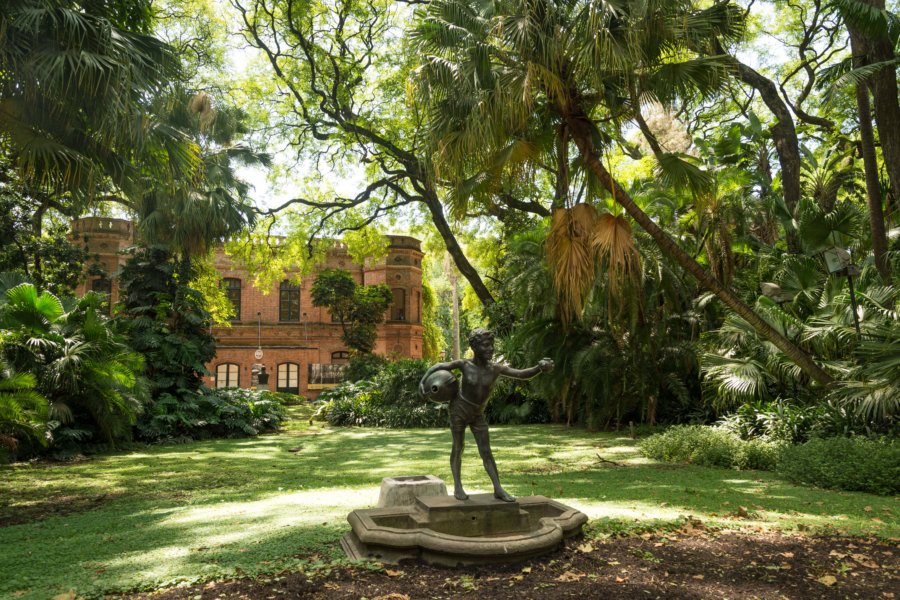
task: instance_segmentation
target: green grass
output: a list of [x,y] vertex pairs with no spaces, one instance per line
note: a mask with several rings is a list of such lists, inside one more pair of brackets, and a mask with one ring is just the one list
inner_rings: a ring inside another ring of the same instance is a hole
[[[149,448],[68,465],[16,465],[0,469],[0,518],[23,512],[34,516],[73,505],[78,511],[0,528],[0,597],[47,598],[70,589],[87,596],[244,574],[251,575],[340,558],[338,539],[348,528],[345,515],[353,509],[375,505],[382,476],[431,473],[449,481],[449,431],[441,430],[326,429],[321,426],[306,427],[306,407],[291,408],[297,417],[282,434],[249,439],[221,440]],[[890,537],[900,535],[895,500],[861,493],[827,491],[791,485],[771,473],[661,464],[640,457],[633,439],[612,433],[599,434],[553,426],[492,427],[492,441],[505,488],[517,495],[544,494],[578,507],[591,517],[590,535],[672,526],[690,515],[712,526],[773,528]],[[470,436],[464,458],[463,480],[469,493],[491,489]],[[597,453],[624,466],[599,462]],[[744,508],[749,518],[728,516]]]

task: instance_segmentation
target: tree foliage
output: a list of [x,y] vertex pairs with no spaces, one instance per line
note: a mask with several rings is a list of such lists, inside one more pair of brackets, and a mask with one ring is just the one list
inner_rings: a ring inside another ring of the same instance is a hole
[[187,284],[169,248],[161,246],[153,246],[145,248],[137,248],[121,271],[119,280],[122,291],[118,316],[127,335],[130,346],[146,358],[147,366],[146,373],[151,385],[152,398],[158,403],[164,397],[186,400],[198,393],[203,384],[202,377],[207,374],[205,366],[215,355],[215,342],[209,331],[210,315],[204,308],[202,296]]
[[[0,301],[0,325],[3,329],[2,360],[13,369],[4,376],[13,389],[18,389],[20,419],[32,420],[45,414],[47,418],[42,433],[59,448],[74,440],[113,443],[130,435],[130,427],[142,411],[147,400],[147,380],[143,377],[144,357],[133,350],[107,319],[101,307],[104,299],[92,292],[80,299],[60,298],[47,291],[39,291],[33,284],[11,274],[3,274]],[[31,415],[21,413],[24,400],[31,404]],[[46,413],[41,406],[43,398],[46,402]]]
[[82,207],[109,177],[118,186],[131,190],[141,187],[144,173],[164,178],[170,168],[191,170],[196,158],[190,145],[184,144],[179,133],[153,118],[141,118],[148,111],[147,100],[159,97],[179,68],[168,46],[147,33],[151,22],[148,2],[79,3],[62,0],[12,0],[3,11],[0,26],[5,40],[0,49],[1,86],[0,125],[4,147],[27,182],[67,202],[68,195],[80,199]]
[[327,308],[333,319],[338,321],[342,328],[342,339],[348,348],[362,354],[370,353],[374,347],[377,336],[376,326],[384,321],[386,311],[390,305],[393,298],[390,288],[386,284],[364,285],[357,285],[350,272],[340,269],[324,269],[317,276],[311,288],[311,293],[314,306]]

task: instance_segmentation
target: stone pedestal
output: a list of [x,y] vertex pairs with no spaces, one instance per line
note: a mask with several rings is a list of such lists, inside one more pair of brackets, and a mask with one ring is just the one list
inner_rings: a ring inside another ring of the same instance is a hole
[[488,494],[477,494],[462,502],[451,496],[419,496],[413,505],[399,506],[353,511],[347,518],[353,530],[342,538],[341,545],[351,559],[368,559],[391,563],[418,559],[428,563],[450,566],[517,562],[555,550],[565,538],[579,534],[588,517],[578,510],[542,496],[521,497],[515,502],[503,502]]
[[418,475],[414,476],[386,477],[382,480],[378,504],[379,508],[402,506],[409,506],[415,504],[417,498],[421,496],[447,496],[447,490],[444,481],[432,475]]

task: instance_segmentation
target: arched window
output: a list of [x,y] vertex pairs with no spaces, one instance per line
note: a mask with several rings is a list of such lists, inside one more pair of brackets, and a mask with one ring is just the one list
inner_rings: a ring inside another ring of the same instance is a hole
[[400,288],[393,288],[392,290],[393,299],[392,303],[390,320],[395,321],[406,321],[406,293],[404,289]]
[[103,311],[108,315],[111,313],[111,281],[106,278],[100,278],[92,281],[91,286],[91,291],[104,295],[105,299],[101,306]]
[[279,305],[279,321],[300,321],[300,286],[294,284],[287,280],[281,282],[279,293],[280,304]]
[[239,365],[232,363],[221,363],[216,368],[216,378],[215,382],[216,388],[239,387]]
[[233,311],[229,320],[238,321],[241,319],[241,280],[237,278],[224,278],[222,281],[222,286],[229,301],[233,307]]
[[295,363],[283,363],[278,365],[277,370],[277,376],[276,391],[297,394],[299,394],[299,365]]
[[347,351],[337,351],[331,353],[331,364],[348,364],[350,357],[350,353]]

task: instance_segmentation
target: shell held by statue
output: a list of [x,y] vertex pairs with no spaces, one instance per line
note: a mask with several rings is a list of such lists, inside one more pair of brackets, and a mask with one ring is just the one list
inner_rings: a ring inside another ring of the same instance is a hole
[[450,371],[444,370],[437,370],[428,377],[424,384],[425,394],[425,398],[431,401],[445,403],[449,402],[457,396],[459,385],[458,379]]

